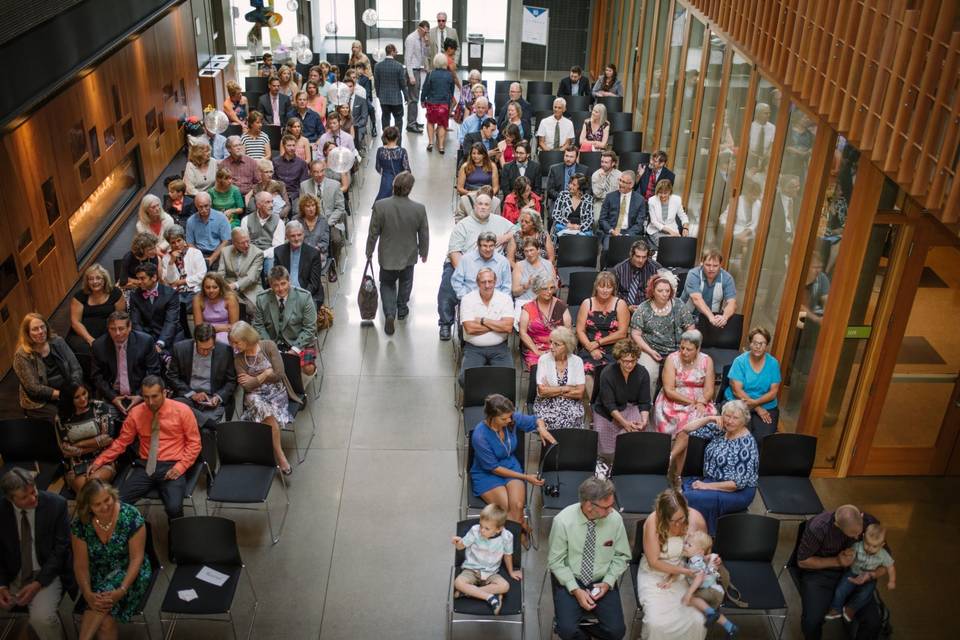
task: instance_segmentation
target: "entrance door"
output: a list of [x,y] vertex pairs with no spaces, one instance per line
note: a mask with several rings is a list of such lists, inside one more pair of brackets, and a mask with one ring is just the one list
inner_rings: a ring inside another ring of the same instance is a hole
[[891,347],[887,361],[878,372],[878,379],[882,381],[891,369],[889,386],[885,394],[877,394],[876,402],[869,408],[850,469],[851,474],[878,475],[944,475],[950,467],[959,472],[957,439],[960,432],[960,332],[957,328],[960,317],[960,251],[955,236],[949,236],[943,227],[920,220],[912,251],[905,268],[887,342]]

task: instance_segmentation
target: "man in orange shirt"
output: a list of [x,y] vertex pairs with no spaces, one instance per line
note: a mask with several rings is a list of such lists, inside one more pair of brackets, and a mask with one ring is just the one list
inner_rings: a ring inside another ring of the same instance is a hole
[[138,454],[131,473],[120,489],[120,497],[123,502],[134,503],[154,488],[158,490],[168,517],[172,519],[183,516],[182,504],[186,487],[184,474],[194,463],[201,449],[201,443],[198,426],[192,410],[183,403],[165,398],[163,382],[158,376],[149,375],[142,381],[141,392],[143,402],[130,410],[118,436],[109,448],[96,458],[87,473],[92,474],[100,467],[113,461],[133,442],[134,438],[139,438]]

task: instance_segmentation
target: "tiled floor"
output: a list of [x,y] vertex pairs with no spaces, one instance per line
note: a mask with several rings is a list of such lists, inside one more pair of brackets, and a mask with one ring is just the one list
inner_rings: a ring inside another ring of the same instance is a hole
[[[450,209],[454,157],[425,153],[420,136],[404,135],[418,181],[411,196],[428,205],[432,246],[428,264],[417,266],[411,315],[391,338],[383,335],[381,318],[371,327],[360,327],[355,295],[363,265],[362,257],[371,200],[379,182],[371,167],[353,213],[354,241],[335,307],[336,319],[324,352],[326,375],[315,409],[320,428],[305,463],[297,468],[291,480],[289,517],[280,544],[270,546],[262,513],[223,511],[239,523],[243,553],[261,601],[253,630],[254,639],[440,639],[445,633],[445,609],[453,551],[449,541],[459,514],[460,492],[455,445],[459,427],[452,397],[454,369],[450,344],[437,341],[435,295],[452,220]],[[883,594],[891,606],[897,638],[929,639],[958,637],[951,584],[960,573],[958,482],[954,479],[854,479],[815,482],[826,505],[854,502],[887,522],[900,573],[899,589]],[[537,638],[536,608],[546,553],[545,531],[538,551],[525,556],[527,639]],[[518,638],[517,627],[461,624],[456,628],[458,638]],[[176,638],[230,638],[227,626],[185,621],[177,626]],[[782,582],[792,610],[784,638],[798,638],[798,600],[791,584]],[[251,621],[251,598],[242,585],[234,611],[242,631]],[[762,621],[743,619],[741,638],[767,638]],[[796,531],[794,522],[782,525],[779,560],[786,557]],[[155,508],[150,516],[162,541],[166,530],[162,511]],[[621,594],[628,621],[634,615],[633,597],[626,587]],[[147,615],[155,622],[160,598],[155,594]],[[544,599],[544,628],[549,623],[549,596]],[[136,630],[125,630],[124,638],[144,637]],[[280,509],[280,492],[274,491],[272,505]],[[840,637],[835,628],[827,637]]]

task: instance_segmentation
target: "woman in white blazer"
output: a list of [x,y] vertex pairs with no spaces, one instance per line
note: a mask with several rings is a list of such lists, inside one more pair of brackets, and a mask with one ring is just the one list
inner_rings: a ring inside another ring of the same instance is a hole
[[655,185],[655,193],[648,201],[648,222],[646,226],[646,231],[655,248],[659,246],[659,238],[666,236],[678,237],[687,235],[688,225],[688,217],[683,209],[681,197],[672,193],[672,182],[663,178]]

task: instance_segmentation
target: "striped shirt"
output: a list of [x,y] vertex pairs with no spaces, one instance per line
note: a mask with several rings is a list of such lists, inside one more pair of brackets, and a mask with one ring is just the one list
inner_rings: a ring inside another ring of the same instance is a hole
[[267,134],[261,131],[259,137],[255,138],[246,133],[241,136],[241,143],[245,149],[244,154],[252,159],[257,160],[264,158],[269,158],[270,154],[270,140]]
[[480,532],[480,524],[472,526],[468,533],[461,539],[466,549],[465,558],[461,568],[479,571],[483,579],[498,573],[502,557],[513,553],[513,534],[504,527],[499,535],[486,539]]

